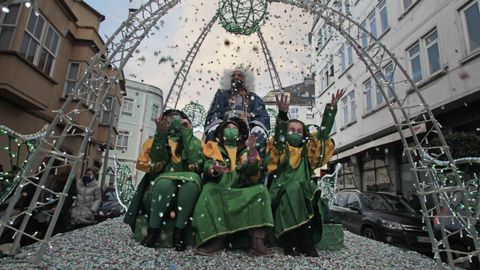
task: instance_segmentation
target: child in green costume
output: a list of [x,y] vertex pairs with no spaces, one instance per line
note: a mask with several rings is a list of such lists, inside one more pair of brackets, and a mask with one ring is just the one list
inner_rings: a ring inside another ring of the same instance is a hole
[[261,160],[255,146],[256,140],[255,136],[248,137],[248,129],[246,123],[238,118],[231,118],[220,125],[216,131],[216,141],[208,141],[203,147],[203,154],[205,159],[204,170],[204,178],[205,182],[193,214],[193,226],[198,246],[196,252],[202,255],[209,256],[224,248],[225,244],[225,236],[248,230],[251,236],[250,250],[254,255],[261,256],[272,255],[272,251],[264,245],[265,235],[265,227],[273,227],[273,221],[268,190],[263,184],[259,183],[260,177]]
[[[274,176],[270,189],[270,194],[274,211],[275,231],[276,236],[280,239],[285,255],[298,255],[299,252],[311,257],[319,256],[314,246],[316,238],[321,238],[321,221],[318,217],[319,213],[316,206],[318,202],[319,188],[311,179],[311,175],[314,169],[327,163],[334,151],[334,142],[329,136],[335,118],[337,101],[342,97],[345,91],[337,91],[336,95],[332,95],[332,102],[327,105],[320,130],[313,134],[307,130],[304,123],[296,119],[289,120],[287,114],[290,103],[288,94],[281,94],[276,97],[279,113],[276,120],[275,134],[267,146],[267,170]],[[315,215],[320,222],[312,223]]]
[[125,222],[132,225],[138,215],[142,214],[139,208],[148,213],[148,234],[140,243],[145,246],[153,248],[159,239],[164,221],[168,216],[176,218],[173,233],[173,246],[176,251],[182,251],[186,249],[185,238],[185,228],[190,218],[201,189],[201,179],[199,175],[203,164],[203,159],[201,151],[201,141],[194,136],[190,121],[183,112],[176,110],[167,110],[156,121],[157,130],[153,139],[148,139],[144,144],[137,160],[137,169],[147,172],[151,177],[145,177],[139,185],[125,217]]

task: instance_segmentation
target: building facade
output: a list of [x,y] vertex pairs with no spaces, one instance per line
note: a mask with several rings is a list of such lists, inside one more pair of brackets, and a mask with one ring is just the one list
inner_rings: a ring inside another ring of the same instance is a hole
[[[162,90],[154,86],[129,80],[126,80],[126,94],[123,98],[119,117],[118,132],[115,149],[113,153],[117,158],[120,163],[129,166],[132,173],[132,180],[136,186],[143,177],[144,173],[136,169],[136,161],[143,143],[150,137],[154,136],[156,129],[155,120],[163,111],[163,94]],[[109,163],[109,167],[113,167],[113,156],[111,152]],[[113,179],[111,179],[109,184],[113,184]]]
[[[290,105],[288,114],[290,119],[299,119],[305,123],[312,124],[319,120],[319,115],[314,108],[315,102],[314,103],[315,91],[315,82],[313,78],[307,77],[303,82],[289,86],[284,87],[284,91],[290,94]],[[263,98],[266,108],[269,113],[272,131],[275,125],[275,118],[278,111],[276,103],[275,94],[278,94],[278,91],[269,91]]]
[[[37,0],[38,8],[24,3],[8,5],[8,13],[3,10],[0,15],[0,123],[22,134],[29,134],[37,132],[52,121],[55,115],[54,111],[62,106],[66,98],[81,78],[91,57],[98,53],[105,44],[99,34],[99,26],[105,17],[82,0]],[[119,104],[124,90],[124,85],[122,77],[118,83],[111,91],[106,101],[107,109],[102,115],[100,123],[95,127],[95,131],[87,148],[82,168],[92,167],[97,175],[102,163],[102,146],[106,146],[109,122],[103,119],[110,119],[111,109],[113,102]],[[62,150],[77,155],[82,139],[71,137],[66,139]],[[93,115],[91,114],[79,120],[82,124],[87,125]],[[112,149],[115,140],[109,145]],[[4,157],[0,157],[0,162],[4,161]],[[13,170],[8,167],[4,170]]]
[[[416,84],[443,128],[444,135],[456,132],[470,132],[478,137],[480,124],[480,23],[480,0],[451,1],[447,0],[409,0],[397,1],[375,0],[323,1],[328,5],[343,12],[358,22],[391,50]],[[348,91],[338,105],[338,113],[332,134],[337,146],[337,150],[332,162],[343,164],[343,171],[338,184],[339,189],[354,188],[364,191],[385,191],[401,193],[408,198],[415,190],[409,164],[403,154],[403,147],[387,105],[379,89],[356,53],[355,49],[321,19],[318,19],[312,29],[311,38],[316,74],[315,81],[317,92],[316,106],[321,107],[330,100],[332,94],[339,88]],[[383,63],[383,73],[389,75],[388,91],[393,91],[400,96],[407,97],[407,101],[414,97],[414,93],[408,91],[404,76],[390,63]],[[358,41],[362,47],[369,46],[369,39],[365,36],[358,36]],[[416,130],[419,134],[426,131],[426,126],[416,125]]]

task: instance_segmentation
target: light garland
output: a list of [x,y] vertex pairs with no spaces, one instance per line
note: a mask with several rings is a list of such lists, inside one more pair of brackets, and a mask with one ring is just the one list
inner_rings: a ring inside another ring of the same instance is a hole
[[124,164],[120,164],[115,154],[113,158],[114,160],[114,177],[115,191],[120,204],[127,210],[134,195],[136,189],[131,180],[132,175],[131,170],[128,166]]
[[182,111],[188,116],[192,124],[192,128],[198,128],[203,126],[205,122],[206,116],[206,111],[204,107],[200,104],[198,102],[194,102],[192,101],[184,107]]
[[329,209],[332,205],[334,196],[335,196],[336,192],[337,182],[338,176],[342,168],[341,164],[339,163],[338,162],[333,173],[324,175],[319,181],[318,186],[320,187],[321,191],[321,198],[323,198],[328,199]]
[[445,188],[457,186],[456,182],[448,177],[449,173],[456,171],[459,175],[459,177],[465,190],[466,201],[467,205],[462,203],[454,204],[459,199],[454,196],[449,196],[447,192],[443,192],[442,196],[446,207],[448,207],[454,218],[465,217],[465,214],[461,215],[460,211],[464,211],[464,209],[468,209],[472,217],[466,216],[467,220],[473,219],[480,220],[480,209],[478,206],[480,198],[479,199],[480,191],[480,180],[475,172],[472,179],[465,179],[465,172],[458,169],[457,166],[463,164],[480,164],[480,158],[476,157],[468,157],[453,160],[453,164],[448,161],[443,161],[436,159],[424,151],[421,154],[424,159],[432,163],[431,171],[439,188]]
[[39,131],[32,134],[23,135],[3,125],[0,125],[0,135],[9,135],[14,137],[23,141],[27,141],[36,140],[44,136],[48,127],[48,125],[46,125]]
[[[15,167],[19,168],[25,163],[27,159],[29,154],[34,151],[35,147],[35,141],[44,136],[47,126],[45,126],[39,131],[33,134],[29,134],[25,135],[19,133],[3,125],[0,125],[0,136],[7,136],[7,144],[0,146],[0,151],[6,151],[10,164],[8,172],[5,168],[2,168],[6,171],[0,172],[0,200],[3,201],[4,197],[10,192],[11,188],[15,186],[16,181],[14,179],[15,174],[18,173],[14,169]],[[20,160],[22,149],[26,149],[26,154],[22,162]]]
[[220,23],[225,30],[234,34],[249,35],[258,31],[267,14],[267,0],[261,0],[245,1],[241,0],[224,0],[220,2],[219,16],[220,18]]

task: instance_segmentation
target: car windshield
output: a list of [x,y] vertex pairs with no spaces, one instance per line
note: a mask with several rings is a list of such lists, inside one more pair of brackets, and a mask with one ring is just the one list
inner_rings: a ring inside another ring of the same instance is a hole
[[365,207],[370,210],[374,210],[388,212],[396,212],[411,213],[415,213],[414,209],[410,206],[409,206],[407,202],[400,198],[394,196],[375,194],[369,193],[371,194],[363,194],[363,200]]

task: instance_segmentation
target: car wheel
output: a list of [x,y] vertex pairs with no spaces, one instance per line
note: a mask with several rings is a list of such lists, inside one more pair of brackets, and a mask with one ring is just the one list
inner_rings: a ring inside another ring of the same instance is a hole
[[361,235],[367,238],[374,240],[378,240],[378,238],[377,234],[374,229],[370,227],[367,227],[363,230]]

